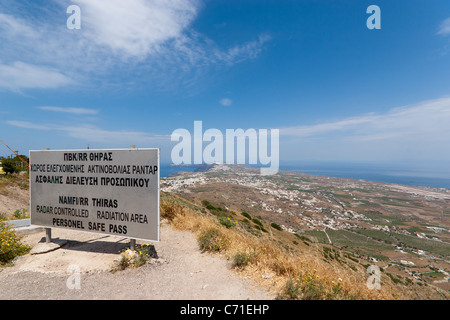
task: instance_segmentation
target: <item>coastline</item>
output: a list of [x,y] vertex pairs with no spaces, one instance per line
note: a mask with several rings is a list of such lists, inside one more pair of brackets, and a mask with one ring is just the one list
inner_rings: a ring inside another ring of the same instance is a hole
[[[384,183],[443,189],[450,189],[450,177],[441,177],[437,176],[436,172],[419,171],[414,175],[410,175],[415,172],[411,169],[407,169],[395,167],[388,167],[372,166],[368,164],[352,164],[348,163],[340,164],[324,164],[320,163],[316,165],[310,163],[305,165],[300,164],[298,165],[280,165],[280,171],[287,171],[327,177],[340,178],[345,178]],[[182,165],[176,166],[172,164],[166,163],[161,165],[161,177],[164,178],[176,173],[183,171],[195,172],[202,165]],[[251,165],[249,167],[259,167]]]

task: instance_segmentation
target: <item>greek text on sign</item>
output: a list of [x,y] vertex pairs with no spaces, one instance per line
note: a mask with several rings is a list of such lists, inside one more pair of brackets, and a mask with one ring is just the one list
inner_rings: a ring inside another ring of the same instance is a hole
[[160,164],[159,149],[123,149],[117,150],[39,151],[30,151],[30,202],[31,224],[48,227],[71,229],[81,231],[114,235],[129,238],[159,241],[159,196]]

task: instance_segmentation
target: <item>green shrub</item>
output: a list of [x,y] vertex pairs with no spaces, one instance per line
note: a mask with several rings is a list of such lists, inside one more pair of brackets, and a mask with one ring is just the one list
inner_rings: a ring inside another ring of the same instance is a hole
[[252,220],[251,216],[246,212],[244,212],[240,213],[245,217],[250,220]]
[[31,248],[30,246],[23,244],[17,236],[16,233],[10,224],[8,224],[2,220],[0,220],[0,266],[5,265],[11,262],[15,257],[28,253]]
[[235,253],[232,257],[232,263],[233,267],[241,268],[246,266],[249,262],[250,260],[250,256],[248,253],[244,252],[237,252],[239,253]]
[[278,294],[278,299],[297,300],[299,299],[304,300],[339,300],[352,298],[344,291],[340,279],[337,282],[331,281],[331,283],[327,280],[323,279],[319,279],[318,275],[314,272],[307,272],[296,278],[291,278],[287,280],[282,291]]
[[212,214],[218,217],[227,217],[230,213],[227,209],[220,207],[216,207],[214,206],[209,202],[205,200],[203,200],[202,203]]
[[206,251],[219,252],[229,247],[229,239],[224,235],[223,235],[221,231],[215,228],[210,228],[200,233],[197,239],[201,250]]
[[386,274],[389,276],[389,277],[395,284],[402,283],[402,281],[391,274],[389,273]]
[[136,251],[137,255],[134,260],[133,262],[133,266],[135,267],[139,267],[144,265],[149,260],[153,257],[152,256],[149,249],[150,249],[149,245],[147,244],[145,245],[137,245],[136,247]]
[[16,219],[23,219],[27,217],[25,210],[26,209],[21,209],[19,210],[15,210],[13,214],[13,218]]
[[359,263],[359,260],[353,257],[353,255],[349,253],[347,253],[343,255],[345,256],[345,257],[357,263]]
[[153,255],[148,244],[143,245],[137,245],[136,250],[132,251],[131,249],[125,249],[121,252],[119,257],[115,260],[111,270],[113,272],[124,270],[129,267],[137,268],[145,265],[147,261],[151,259]]
[[299,283],[291,278],[286,281],[286,282],[282,292],[278,295],[278,299],[283,300],[295,300],[299,299],[301,292],[301,287]]
[[252,249],[244,251],[240,251],[233,254],[232,259],[232,266],[236,268],[242,268],[249,264],[250,263],[255,263],[257,260],[258,256],[261,252],[261,251],[254,248],[252,248]]
[[218,218],[220,223],[221,224],[225,226],[225,227],[230,228],[234,226],[235,224],[236,223],[232,221],[230,217],[220,217]]
[[11,174],[15,172],[16,172],[16,167],[15,162],[13,159],[9,158],[3,158],[1,161],[1,163],[3,167],[3,171],[7,174]]
[[209,201],[205,200],[203,200],[202,203],[208,210],[216,210],[217,208],[212,205]]
[[263,227],[259,225],[254,225],[254,229],[255,228],[259,230],[267,233],[268,231]]
[[298,235],[296,232],[294,235],[305,242],[311,242],[311,240],[307,237],[302,235]]
[[252,221],[256,224],[262,227],[263,227],[263,225],[261,221],[255,218],[253,218]]
[[275,223],[271,223],[271,226],[276,229],[280,231],[282,231],[282,229],[279,225]]

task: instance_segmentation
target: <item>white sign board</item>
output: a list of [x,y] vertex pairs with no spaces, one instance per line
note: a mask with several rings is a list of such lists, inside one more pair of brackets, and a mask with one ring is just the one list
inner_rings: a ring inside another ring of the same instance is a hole
[[120,150],[30,151],[30,202],[31,224],[44,227],[61,228],[119,236],[134,239],[142,239],[154,241],[160,241],[160,213],[159,209],[160,189],[160,154],[159,149],[122,149]]

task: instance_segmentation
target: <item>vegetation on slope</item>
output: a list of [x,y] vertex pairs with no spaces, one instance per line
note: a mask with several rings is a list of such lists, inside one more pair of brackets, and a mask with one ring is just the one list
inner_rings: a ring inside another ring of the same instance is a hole
[[269,288],[278,299],[386,299],[448,299],[450,295],[439,289],[411,281],[405,283],[381,271],[381,288],[370,290],[366,283],[369,276],[366,265],[351,253],[326,244],[312,243],[307,237],[297,235],[281,230],[276,226],[258,217],[253,217],[245,212],[236,212],[217,206],[206,201],[190,201],[177,195],[161,193],[161,216],[177,229],[195,232],[201,249],[208,252],[221,254],[226,257],[237,272],[256,281]]

